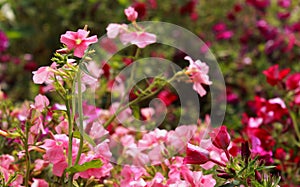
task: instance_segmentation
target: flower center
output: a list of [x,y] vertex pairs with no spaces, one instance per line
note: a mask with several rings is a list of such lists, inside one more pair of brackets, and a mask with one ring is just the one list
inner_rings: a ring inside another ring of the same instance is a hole
[[77,39],[75,40],[76,44],[77,45],[81,44],[82,40],[81,39]]

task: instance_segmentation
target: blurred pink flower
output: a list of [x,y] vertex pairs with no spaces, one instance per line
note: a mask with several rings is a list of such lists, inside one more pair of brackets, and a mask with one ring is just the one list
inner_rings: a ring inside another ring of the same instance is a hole
[[125,45],[129,43],[136,45],[140,48],[144,48],[148,45],[152,44],[156,42],[156,35],[146,32],[131,32],[129,33],[123,33],[120,35],[120,39],[123,44]]
[[120,34],[126,31],[128,27],[126,24],[121,24],[111,23],[111,25],[110,23],[106,29],[108,38],[112,39],[117,37]]
[[219,40],[224,40],[229,39],[233,36],[233,32],[229,30],[225,30],[227,31],[223,31],[217,34],[216,35],[216,39]]
[[128,7],[128,8],[124,10],[125,15],[126,15],[128,20],[133,22],[134,21],[136,20],[138,16],[138,11],[137,13],[133,7]]
[[282,7],[283,8],[288,8],[291,4],[291,0],[278,0],[278,5]]
[[29,106],[32,108],[37,110],[41,112],[48,106],[49,106],[50,103],[47,97],[43,95],[40,94],[36,96],[35,99],[35,103]]
[[211,85],[212,83],[213,82],[209,81],[209,77],[208,74],[209,68],[206,63],[202,62],[199,60],[193,61],[191,57],[187,56],[184,59],[189,61],[190,63],[190,64],[186,72],[186,73],[190,75],[191,78],[194,83],[193,88],[201,97],[205,95],[206,94],[206,90],[203,88],[202,84]]
[[33,82],[36,84],[51,83],[52,81],[51,79],[54,75],[55,74],[51,71],[54,69],[56,69],[57,64],[56,63],[52,63],[50,67],[46,66],[41,67],[36,71],[31,72],[33,73]]
[[9,41],[7,37],[4,32],[3,33],[0,29],[0,53],[6,50],[9,44]]
[[274,65],[263,71],[263,74],[266,76],[267,80],[268,83],[273,86],[279,84],[277,83],[282,83],[283,79],[289,74],[290,70],[291,69],[287,68],[282,70],[279,69],[279,65],[277,64]]
[[90,44],[96,43],[98,40],[96,35],[89,37],[88,38],[89,32],[87,31],[79,28],[77,32],[69,31],[67,31],[66,34],[61,35],[60,42],[61,40],[61,43],[65,44],[69,50],[73,50],[74,48],[74,56],[78,57],[80,58],[84,56],[84,53]]

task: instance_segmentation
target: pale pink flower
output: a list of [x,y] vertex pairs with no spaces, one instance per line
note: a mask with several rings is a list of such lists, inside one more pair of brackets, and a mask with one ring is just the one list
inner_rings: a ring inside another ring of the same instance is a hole
[[109,133],[103,126],[103,125],[96,121],[97,122],[93,122],[89,135],[93,138],[97,139],[98,138],[103,138]]
[[49,106],[50,103],[47,97],[43,95],[40,94],[36,96],[35,99],[35,103],[31,105],[30,104],[31,108],[33,108],[41,112],[48,106]]
[[152,44],[156,42],[156,35],[146,32],[131,32],[129,33],[123,33],[120,35],[120,39],[123,44],[125,45],[129,43],[136,45],[140,48],[144,48],[148,45]]
[[168,145],[169,145],[174,149],[177,151],[184,151],[185,147],[187,143],[192,137],[195,133],[197,129],[197,126],[195,125],[184,125],[177,127],[174,131],[170,131],[168,132],[167,141],[166,141]]
[[209,85],[213,84],[212,83],[209,79],[208,73],[209,69],[208,65],[206,63],[202,62],[199,60],[193,61],[191,57],[187,56],[184,59],[189,61],[190,63],[189,67],[187,69],[186,73],[189,74],[193,82],[194,83],[193,88],[201,97],[205,95],[206,94],[206,90],[203,88],[202,84]]
[[50,79],[53,78],[54,75],[53,70],[56,69],[57,65],[54,61],[54,63],[53,62],[49,68],[49,66],[45,66],[41,67],[36,71],[31,72],[33,73],[33,82],[36,84],[50,83],[54,81]]
[[129,8],[128,6],[128,8],[124,10],[125,15],[126,15],[128,20],[131,21],[135,21],[136,20],[138,16],[138,12],[136,12],[134,8],[130,6]]
[[139,147],[138,148],[136,144],[132,144],[131,146],[127,147],[127,149],[125,153],[127,155],[131,157],[132,158],[132,162],[134,166],[141,166],[149,163],[150,160],[148,155],[146,153],[142,152],[148,148]]
[[36,119],[35,118],[34,125],[30,127],[30,132],[35,135],[36,135],[40,134],[38,133],[47,134],[43,126],[43,121],[41,116],[39,117]]
[[61,35],[60,42],[61,40],[61,43],[65,44],[69,50],[74,50],[74,56],[78,57],[80,58],[84,56],[85,51],[88,47],[89,45],[97,42],[98,40],[96,35],[89,37],[88,38],[89,32],[87,31],[79,28],[77,32],[69,31],[68,30],[65,34]]
[[121,24],[111,23],[111,25],[110,23],[106,29],[108,38],[112,39],[117,37],[120,33],[123,33],[126,29],[127,31],[128,26],[125,24]]
[[33,184],[32,182],[31,187],[47,187],[50,185],[43,179],[39,179],[33,178]]

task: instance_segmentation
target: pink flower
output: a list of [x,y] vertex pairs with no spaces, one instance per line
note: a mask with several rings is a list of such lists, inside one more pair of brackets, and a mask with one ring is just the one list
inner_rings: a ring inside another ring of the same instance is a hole
[[121,26],[121,24],[111,23],[111,25],[110,23],[106,29],[108,38],[112,39],[117,37],[118,35],[127,30],[128,26],[126,24],[122,24]]
[[282,7],[283,8],[288,8],[291,4],[291,0],[278,0],[278,5]]
[[232,38],[233,34],[233,32],[229,30],[225,30],[227,31],[223,31],[217,34],[216,37],[217,40],[224,40]]
[[123,44],[125,45],[129,43],[136,45],[140,48],[144,48],[148,45],[152,44],[156,42],[156,35],[146,32],[131,32],[129,33],[123,33],[120,35],[120,39]]
[[298,88],[300,88],[300,73],[295,73],[291,75],[287,78],[286,82],[286,86],[288,90],[294,90]]
[[162,100],[166,106],[168,106],[172,104],[172,103],[178,99],[178,96],[170,91],[168,90],[163,90],[158,94],[158,98]]
[[206,150],[198,146],[193,145],[189,143],[187,144],[186,157],[184,159],[184,163],[187,164],[203,164],[209,161],[210,160],[209,156],[209,152]]
[[7,37],[4,32],[3,33],[0,29],[0,53],[6,50],[9,44],[9,41]]
[[216,180],[211,176],[213,175],[202,175],[204,174],[200,171],[195,171],[193,172],[189,170],[183,170],[182,172],[183,178],[184,176],[185,181],[189,182],[193,187],[211,187],[215,186],[216,182]]
[[[142,167],[133,166],[125,165],[122,170],[121,173],[122,178],[123,176],[123,180],[121,180],[120,186],[128,187],[131,186],[146,186],[146,185],[145,181],[141,181],[142,177],[142,176],[147,175],[147,174],[146,170]],[[143,185],[137,185],[138,184],[136,183],[145,184]],[[137,184],[136,185],[132,185],[135,184]]]
[[125,15],[126,15],[128,20],[133,22],[134,21],[137,19],[138,15],[138,14],[133,7],[128,7],[128,8],[124,10]]
[[212,83],[213,82],[209,81],[209,76],[207,75],[209,70],[209,67],[204,63],[199,60],[193,61],[190,56],[186,56],[184,59],[189,61],[190,63],[190,64],[186,72],[186,73],[190,75],[191,78],[194,83],[193,88],[201,97],[205,95],[206,93],[205,89],[203,88],[202,84],[211,85]]
[[64,44],[66,45],[69,50],[73,50],[74,48],[74,56],[79,57],[79,58],[83,57],[85,51],[91,43],[96,43],[98,40],[96,35],[89,37],[88,38],[89,32],[87,31],[79,28],[77,32],[69,31],[67,31],[66,34],[62,35],[61,36],[60,41]]
[[33,108],[41,112],[48,106],[49,106],[50,103],[47,97],[43,95],[40,94],[35,97],[35,102],[32,106],[31,104],[31,108]]
[[49,67],[47,66],[41,67],[36,71],[31,72],[33,73],[33,82],[36,84],[50,83],[52,82],[51,78],[53,78],[54,74],[52,71],[52,69],[56,69],[57,64],[55,63],[51,63],[53,64]]
[[33,178],[33,182],[34,181],[31,185],[31,187],[48,187],[49,186],[47,182],[43,179],[37,179]]
[[273,86],[277,84],[282,82],[285,77],[289,74],[290,70],[289,68],[283,69],[284,70],[279,70],[279,65],[277,64],[275,65],[274,65],[270,67],[266,70],[263,71],[263,74],[266,76],[267,80],[268,83]]

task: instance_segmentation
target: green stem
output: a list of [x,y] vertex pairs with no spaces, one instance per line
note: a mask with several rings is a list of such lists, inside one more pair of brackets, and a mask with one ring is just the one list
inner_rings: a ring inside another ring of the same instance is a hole
[[300,141],[300,132],[298,126],[297,119],[295,118],[297,118],[295,113],[290,110],[290,115],[292,119],[292,121],[296,135],[298,139],[297,142]]
[[82,100],[82,96],[81,79],[81,71],[79,67],[78,72],[77,78],[78,96],[78,105],[79,121],[79,125],[80,137],[80,141],[79,148],[75,162],[75,166],[79,162],[82,151],[83,145],[83,134],[82,136],[83,130],[83,113]]
[[[68,133],[69,137],[68,148],[68,168],[72,167],[72,148],[73,132],[73,120],[70,107],[71,107],[70,104],[70,100],[67,98],[65,102],[66,104],[68,120]],[[72,183],[73,179],[73,175],[69,175],[68,180],[68,186],[71,187],[74,185]]]
[[24,146],[26,158],[26,167],[25,182],[25,187],[28,187],[29,186],[28,181],[29,183],[30,169],[30,156],[28,143],[29,133],[29,124],[27,121],[25,124],[25,137]]

